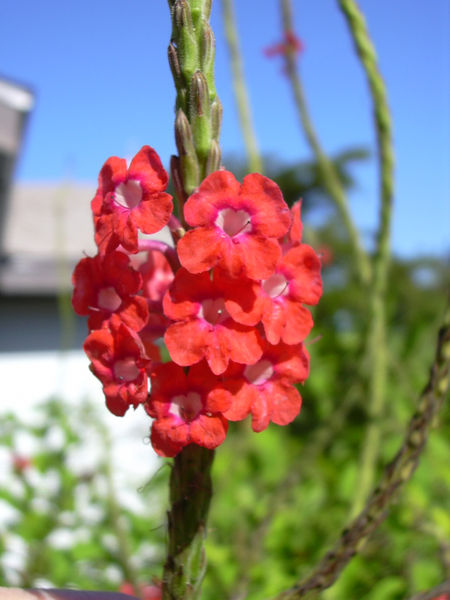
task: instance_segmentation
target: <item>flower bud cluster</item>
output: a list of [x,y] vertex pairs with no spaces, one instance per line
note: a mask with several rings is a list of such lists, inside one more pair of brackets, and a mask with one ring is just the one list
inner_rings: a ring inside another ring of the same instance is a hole
[[[190,443],[213,449],[224,441],[229,421],[241,420],[251,414],[253,430],[262,431],[272,422],[281,425],[289,424],[301,410],[301,397],[295,384],[305,382],[309,372],[309,356],[303,344],[313,325],[311,314],[303,304],[316,305],[321,295],[320,260],[312,248],[301,242],[300,203],[289,210],[277,185],[260,174],[248,174],[241,185],[227,170],[217,171],[208,176],[187,200],[184,206],[184,219],[191,228],[178,241],[176,250],[138,237],[138,233],[154,233],[173,221],[170,196],[166,195],[167,176],[155,151],[144,146],[128,167],[123,159],[110,158],[100,172],[97,194],[92,202],[98,254],[81,260],[74,272],[73,307],[78,314],[87,315],[90,332],[84,345],[93,372],[102,382],[108,408],[116,415],[123,416],[129,407],[142,404],[153,419],[151,438],[155,451],[164,456],[174,456]],[[155,340],[163,337],[171,360],[163,363]]]

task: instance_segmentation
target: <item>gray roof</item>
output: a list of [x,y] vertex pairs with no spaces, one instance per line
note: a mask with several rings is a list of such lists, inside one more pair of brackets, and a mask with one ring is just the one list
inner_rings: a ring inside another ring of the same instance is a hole
[[0,291],[4,294],[53,294],[62,289],[70,288],[71,271],[83,254],[94,255],[96,250],[93,238],[93,228],[90,207],[90,201],[95,193],[96,183],[22,183],[14,185],[10,197],[4,232],[3,250],[7,258],[0,271]]
[[[76,263],[85,255],[94,256],[97,251],[94,241],[94,233],[90,203],[96,191],[96,183],[63,182],[59,183],[19,183],[13,186],[9,201],[4,232],[3,249],[6,259],[0,266],[0,294],[9,295],[52,295],[71,289],[71,274]],[[166,228],[157,234],[143,237],[156,238],[172,244],[170,234]]]

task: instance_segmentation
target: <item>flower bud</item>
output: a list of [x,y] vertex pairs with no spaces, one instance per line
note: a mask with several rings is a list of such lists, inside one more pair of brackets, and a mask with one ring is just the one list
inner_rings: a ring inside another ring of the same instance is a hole
[[200,71],[196,71],[191,79],[190,96],[190,119],[196,150],[201,164],[204,165],[209,152],[211,141],[211,128],[210,105],[208,85],[205,76]]
[[173,24],[176,29],[179,30],[183,29],[188,31],[193,34],[194,32],[192,17],[189,4],[186,0],[176,0],[173,9]]
[[194,141],[190,124],[183,110],[179,109],[176,116],[175,125],[175,134],[176,142],[182,166],[182,171],[184,174],[184,188],[189,195],[194,188],[198,186],[200,181],[200,174],[197,156],[195,150]]
[[211,105],[211,130],[212,138],[218,141],[219,139],[221,127],[223,111],[222,104],[217,96],[214,101]]
[[193,74],[199,67],[199,51],[189,3],[185,0],[177,0],[174,6],[173,13],[173,24],[174,32],[173,36],[177,44],[177,55],[180,69],[185,79],[185,83],[188,84]]
[[207,175],[219,170],[221,161],[221,153],[219,145],[216,140],[212,140],[210,149],[206,165],[206,173]]
[[205,75],[209,88],[210,101],[212,102],[215,98],[216,94],[214,76],[215,41],[215,37],[209,24],[204,20],[201,36],[200,59],[203,72]]
[[180,65],[178,59],[177,51],[173,43],[171,42],[168,47],[168,59],[175,85],[177,89],[182,85],[182,75]]

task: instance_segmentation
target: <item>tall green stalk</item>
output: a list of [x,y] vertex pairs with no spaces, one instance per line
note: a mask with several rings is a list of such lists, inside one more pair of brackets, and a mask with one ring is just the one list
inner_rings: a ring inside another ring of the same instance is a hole
[[338,0],[340,6],[348,25],[359,57],[368,81],[373,104],[380,175],[380,213],[376,249],[373,260],[373,279],[371,293],[367,354],[369,369],[369,422],[362,454],[358,480],[358,485],[352,509],[352,516],[356,515],[361,509],[373,485],[381,438],[380,420],[385,406],[385,391],[387,364],[386,339],[386,317],[385,313],[387,277],[390,259],[390,227],[394,186],[394,163],[391,118],[388,106],[386,88],[378,67],[376,52],[370,39],[364,17],[354,0]]
[[[220,131],[222,109],[215,90],[214,73],[215,39],[209,23],[212,0],[169,0],[172,20],[172,34],[169,46],[169,60],[177,93],[176,102],[175,137],[179,155],[171,159],[171,168],[180,215],[185,200],[206,176],[219,168],[221,157],[218,140]],[[194,600],[200,598],[200,590],[206,568],[204,542],[209,506],[212,494],[211,469],[214,455],[213,451],[191,444],[185,448],[175,457],[170,480],[170,509],[168,515],[168,544],[163,576],[163,600]]]
[[222,0],[223,15],[224,21],[226,38],[230,55],[231,64],[233,79],[233,85],[240,123],[246,149],[248,164],[250,172],[263,173],[263,166],[253,125],[248,92],[246,86],[241,55],[233,10],[233,0]]
[[[285,53],[285,63],[287,75],[291,83],[300,120],[308,142],[315,156],[323,182],[327,192],[334,201],[348,233],[355,257],[359,279],[365,286],[369,283],[371,274],[370,263],[362,245],[358,231],[351,216],[345,191],[333,164],[324,151],[318,137],[311,120],[308,107],[298,69],[296,51],[287,45]],[[294,31],[291,0],[280,0],[284,33]]]

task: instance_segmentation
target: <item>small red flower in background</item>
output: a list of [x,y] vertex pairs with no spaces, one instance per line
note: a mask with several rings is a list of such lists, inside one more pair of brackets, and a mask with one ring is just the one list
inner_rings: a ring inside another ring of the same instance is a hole
[[134,586],[129,582],[125,582],[120,585],[118,592],[139,598],[142,600],[161,600],[162,596],[162,591],[160,586],[154,585],[146,585],[140,586],[139,590],[136,590]]
[[14,470],[20,473],[24,472],[32,466],[33,462],[31,458],[26,456],[21,455],[13,452],[12,457],[12,465]]
[[284,34],[284,40],[280,43],[275,44],[268,47],[264,49],[264,53],[266,57],[271,58],[278,55],[285,55],[290,52],[292,53],[299,54],[304,51],[304,44],[300,38],[292,31],[286,31]]
[[144,146],[133,159],[127,170],[126,159],[115,157],[109,158],[100,171],[97,193],[91,204],[95,222],[95,239],[100,253],[110,252],[120,245],[133,254],[138,251],[138,230],[147,234],[158,232],[168,223],[173,208],[171,196],[164,192],[168,182],[168,176],[156,152],[148,146]]
[[324,267],[327,266],[333,262],[334,256],[332,249],[327,245],[323,245],[319,247],[317,252],[321,262]]
[[208,176],[193,195],[185,202],[184,211],[186,222],[193,227],[178,243],[177,249],[181,264],[192,273],[199,273],[207,271],[216,266],[224,267],[234,278],[242,274],[254,279],[266,278],[271,274],[280,255],[280,249],[277,239],[281,237],[288,231],[291,221],[290,213],[278,186],[269,179],[256,173],[247,175],[241,185],[229,171],[218,171]]

